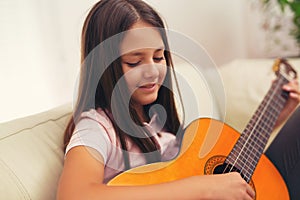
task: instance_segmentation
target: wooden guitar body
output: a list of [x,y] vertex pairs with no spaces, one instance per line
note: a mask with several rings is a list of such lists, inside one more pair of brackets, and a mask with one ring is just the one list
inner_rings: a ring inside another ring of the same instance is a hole
[[[161,183],[181,179],[186,177],[198,175],[213,174],[215,170],[223,164],[225,159],[233,148],[239,138],[240,134],[232,128],[225,124],[216,120],[204,118],[206,119],[199,119],[190,124],[186,130],[183,138],[180,152],[176,158],[170,161],[151,164],[135,168],[125,172],[117,176],[108,183],[108,185],[144,185]],[[252,177],[249,183],[254,189],[256,192],[256,199],[261,200],[285,200],[289,199],[288,191],[284,181],[275,167],[263,153],[258,162]],[[206,139],[206,137],[210,137],[212,136],[217,140],[211,145],[211,150],[205,155],[200,157],[200,153]]]

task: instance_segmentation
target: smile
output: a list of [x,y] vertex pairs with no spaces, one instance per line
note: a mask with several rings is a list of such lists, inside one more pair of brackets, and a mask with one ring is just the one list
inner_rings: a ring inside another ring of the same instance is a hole
[[145,92],[153,92],[156,88],[157,84],[155,83],[150,83],[152,84],[147,84],[137,87],[140,89],[144,91]]

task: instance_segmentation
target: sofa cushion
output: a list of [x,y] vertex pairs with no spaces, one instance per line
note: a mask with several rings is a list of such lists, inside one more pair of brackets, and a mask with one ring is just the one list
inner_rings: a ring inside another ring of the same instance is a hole
[[67,122],[71,114],[71,105],[65,105],[46,112],[23,118],[0,124],[0,186],[0,199],[23,199],[40,200],[55,199],[57,185],[63,164],[63,159],[64,153],[62,148],[63,138],[63,133]]

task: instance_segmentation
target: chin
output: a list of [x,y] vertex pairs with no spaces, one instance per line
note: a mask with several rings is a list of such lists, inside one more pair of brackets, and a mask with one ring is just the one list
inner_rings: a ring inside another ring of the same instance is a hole
[[152,99],[154,100],[144,101],[142,103],[143,106],[148,105],[156,101],[156,99]]
[[148,99],[145,99],[142,101],[141,102],[142,105],[147,105],[152,103],[156,101],[157,99],[157,95],[155,95],[155,96],[147,98]]

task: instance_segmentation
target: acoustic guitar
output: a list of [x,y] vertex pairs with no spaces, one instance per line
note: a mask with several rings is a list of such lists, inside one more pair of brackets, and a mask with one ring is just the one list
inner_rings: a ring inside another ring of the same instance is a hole
[[[277,77],[261,103],[244,130],[241,134],[229,126],[217,120],[205,118],[202,118],[194,121],[186,128],[179,153],[177,157],[170,161],[150,164],[131,169],[118,175],[107,184],[110,185],[142,185],[162,183],[197,175],[217,174],[235,171],[239,172],[244,179],[252,186],[256,193],[255,199],[262,200],[285,200],[289,199],[289,193],[284,181],[274,165],[271,162],[263,153],[276,121],[287,100],[288,94],[282,90],[282,86],[297,76],[296,72],[288,63],[285,59],[277,59],[273,67]],[[217,137],[216,142],[208,153],[204,156],[200,156],[200,151],[206,138],[212,135]]]

